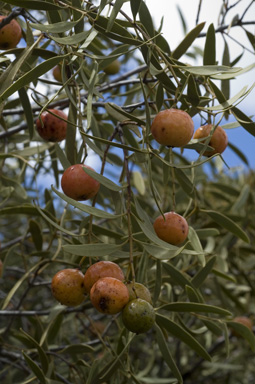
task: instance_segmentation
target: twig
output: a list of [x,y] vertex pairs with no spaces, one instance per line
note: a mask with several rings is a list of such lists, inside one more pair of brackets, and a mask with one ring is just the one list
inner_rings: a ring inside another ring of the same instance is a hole
[[199,22],[199,18],[201,10],[202,2],[204,0],[199,0],[198,11],[197,10],[196,22],[196,26]]

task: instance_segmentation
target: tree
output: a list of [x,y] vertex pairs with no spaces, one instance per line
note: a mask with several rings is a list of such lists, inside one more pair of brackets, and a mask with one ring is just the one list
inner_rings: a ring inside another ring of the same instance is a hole
[[[159,30],[155,30],[150,11],[143,0],[118,1],[50,0],[45,1],[11,0],[0,3],[2,14],[9,16],[0,23],[0,29],[15,18],[22,27],[23,39],[18,47],[0,53],[1,150],[0,201],[1,245],[1,347],[0,352],[1,382],[39,383],[203,383],[252,383],[254,375],[254,366],[250,358],[255,350],[255,337],[250,329],[232,320],[237,316],[254,317],[254,200],[254,171],[240,172],[224,168],[224,154],[202,155],[210,149],[211,137],[219,125],[229,129],[239,125],[254,137],[255,122],[236,105],[252,91],[252,86],[244,88],[235,96],[229,94],[229,85],[235,77],[255,67],[237,68],[241,55],[232,62],[228,60],[228,36],[225,36],[225,52],[222,63],[216,63],[216,34],[242,27],[248,36],[244,46],[254,45],[255,38],[247,27],[255,22],[247,18],[251,3],[243,11],[243,15],[227,23],[228,13],[239,1],[232,5],[224,0],[221,12],[221,26],[210,25],[206,31],[203,21],[187,34],[174,50]],[[150,290],[156,318],[155,324],[148,332],[137,335],[124,327],[120,314],[106,315],[94,310],[88,295],[78,307],[66,307],[56,302],[51,292],[51,280],[58,271],[65,268],[78,268],[84,273],[91,264],[100,260],[112,260],[122,268],[127,281],[142,283]],[[181,149],[159,144],[152,136],[150,126],[159,110],[174,109],[185,111],[192,118],[200,118],[201,125],[212,124],[209,137],[201,140],[192,139]],[[100,183],[100,190],[93,199],[82,202],[72,199],[61,191],[60,182],[64,170],[75,164],[87,164],[91,158],[98,172],[84,167],[84,172]],[[160,239],[154,231],[153,222],[158,216],[173,210],[185,218],[189,226],[188,239],[180,245],[172,245]],[[36,120],[42,121],[43,112],[53,109],[64,110],[67,114],[66,139],[59,142],[45,141],[36,130]],[[191,65],[197,40],[204,36],[203,66]],[[112,75],[103,70],[117,59],[121,63],[120,72]],[[248,165],[247,157],[235,146],[229,143],[232,150]],[[61,70],[60,82],[53,79],[52,70],[57,64]],[[197,156],[192,162],[187,155],[191,152]],[[234,122],[223,123],[229,116],[234,117]],[[130,12],[123,12],[124,3],[130,7]],[[211,172],[205,171],[203,164],[209,165]]]

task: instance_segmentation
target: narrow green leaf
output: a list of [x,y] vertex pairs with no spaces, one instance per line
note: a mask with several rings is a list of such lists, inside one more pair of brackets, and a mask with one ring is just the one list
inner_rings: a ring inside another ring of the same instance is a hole
[[156,330],[157,342],[162,355],[166,363],[169,367],[171,371],[174,376],[178,381],[178,383],[182,384],[183,382],[182,376],[173,358],[165,340],[165,338],[161,329],[158,325],[155,326]]
[[195,230],[190,226],[189,227],[188,239],[190,240],[192,248],[198,253],[198,257],[200,262],[202,265],[203,267],[205,264],[205,260],[204,251],[199,238]]
[[43,240],[43,238],[41,228],[37,221],[30,219],[29,224],[29,230],[36,248],[38,251],[42,250]]
[[83,170],[91,177],[99,182],[107,188],[114,191],[118,192],[122,190],[122,189],[126,187],[120,186],[115,183],[109,179],[102,175],[88,168],[84,167],[83,166]]
[[172,54],[174,58],[178,60],[182,55],[186,53],[186,52],[192,44],[202,30],[205,24],[205,22],[199,24],[185,36],[184,40],[179,44]]
[[49,361],[47,356],[44,350],[43,349],[34,338],[33,338],[22,329],[20,330],[22,334],[22,335],[30,341],[35,347],[37,349],[41,364],[43,373],[44,372],[47,372],[49,364]]
[[22,4],[21,4],[20,0],[6,0],[5,3],[13,5],[20,7],[21,6],[24,8],[36,10],[47,10],[45,11],[59,10],[62,8],[61,7],[50,2],[37,0],[22,0]]
[[[230,95],[230,80],[228,79],[222,79],[221,84],[221,89],[226,99],[229,99]],[[227,43],[225,39],[224,46],[224,48],[222,61],[222,65],[230,66],[230,57],[229,48]]]
[[174,171],[176,178],[178,181],[178,182],[183,190],[189,197],[193,197],[194,199],[196,192],[196,188],[195,186],[190,180],[184,171],[178,168],[175,168]]
[[0,96],[0,102],[4,101],[5,99],[23,87],[29,84],[30,82],[39,77],[45,73],[49,71],[62,60],[64,59],[64,58],[69,56],[69,54],[65,55],[59,56],[56,56],[51,58],[38,65],[23,75],[4,91],[2,93]]
[[217,314],[223,316],[230,316],[233,314],[227,310],[221,308],[216,306],[193,302],[175,302],[177,303],[172,303],[166,304],[158,308],[158,310],[164,310],[180,312],[190,312],[201,313],[199,312],[212,313]]
[[119,12],[123,5],[126,0],[116,0],[112,8],[112,11],[108,20],[107,29],[106,27],[106,32],[107,32],[111,31],[112,27]]
[[102,210],[96,208],[91,206],[86,205],[70,198],[68,197],[64,194],[58,191],[52,186],[52,190],[62,199],[71,205],[83,212],[94,215],[94,216],[103,218],[112,219],[117,218],[123,216],[121,215],[115,215]]
[[214,24],[212,22],[208,28],[206,36],[205,46],[204,49],[203,64],[206,65],[215,65],[216,63],[216,44]]
[[29,133],[29,137],[31,141],[33,139],[34,131],[34,118],[30,102],[30,100],[24,87],[19,90],[19,95],[22,106],[25,116]]
[[241,110],[236,107],[233,107],[231,110],[232,113],[236,119],[244,129],[252,135],[255,136],[255,122],[252,121],[252,119],[245,115]]
[[165,270],[170,276],[176,284],[182,286],[184,289],[186,285],[190,286],[189,285],[193,286],[190,280],[187,275],[186,275],[175,267],[169,263],[163,263],[163,267]]
[[58,351],[60,352],[57,353],[70,354],[70,355],[77,354],[94,353],[96,353],[95,352],[94,348],[84,343],[82,344],[73,344],[66,347]]
[[140,22],[146,30],[148,34],[150,37],[154,37],[155,36],[155,32],[151,15],[147,6],[143,0],[140,4],[139,13]]
[[31,369],[32,371],[38,379],[41,384],[46,384],[46,380],[45,376],[43,372],[39,367],[37,363],[33,360],[23,351],[23,355],[24,357],[26,362]]
[[199,288],[211,272],[217,259],[215,255],[214,257],[211,257],[206,264],[191,280],[194,287]]
[[161,262],[160,260],[157,260],[156,265],[156,274],[154,290],[153,301],[154,307],[156,303],[161,292],[162,279]]
[[252,331],[246,326],[242,324],[235,321],[229,321],[228,320],[227,325],[241,336],[246,340],[247,340],[251,347],[252,351],[255,351],[255,337]]
[[232,206],[231,208],[231,212],[237,213],[246,203],[250,195],[250,186],[248,185],[244,185],[242,189],[240,194],[235,202]]
[[211,361],[211,357],[210,356],[204,348],[198,341],[179,325],[168,318],[164,316],[157,313],[156,316],[156,320],[159,326],[163,327],[164,328],[175,337],[179,339],[185,343],[200,356],[204,359],[210,361]]
[[130,0],[131,10],[133,15],[134,21],[136,18],[136,16],[139,11],[140,6],[143,0]]
[[122,248],[123,244],[118,245],[114,244],[96,243],[91,244],[71,245],[65,245],[62,247],[64,251],[80,256],[95,257],[99,257],[109,255],[120,250]]
[[233,74],[234,77],[238,71],[243,68],[237,68],[239,67],[233,68],[224,66],[216,65],[206,65],[204,66],[179,66],[179,68],[187,72],[192,73],[195,75],[208,76],[216,75],[220,73],[228,73]]
[[226,216],[219,212],[218,212],[211,210],[200,210],[210,216],[212,220],[213,220],[222,227],[226,229],[232,233],[239,238],[248,243],[250,242],[250,240],[248,236],[242,229],[239,225],[238,225],[232,220]]
[[[248,159],[242,151],[232,143],[228,142],[228,148],[229,148],[244,162],[248,167],[250,166],[249,163]],[[255,135],[255,129],[254,131],[254,137]]]
[[191,106],[196,106],[199,104],[200,100],[199,96],[198,89],[196,82],[193,76],[193,75],[190,74],[188,80],[188,86],[187,91],[188,101],[193,105]]
[[30,23],[30,26],[35,29],[38,30],[49,33],[60,33],[65,32],[73,28],[80,20],[77,20],[73,22],[62,21],[58,23],[48,24],[42,24]]

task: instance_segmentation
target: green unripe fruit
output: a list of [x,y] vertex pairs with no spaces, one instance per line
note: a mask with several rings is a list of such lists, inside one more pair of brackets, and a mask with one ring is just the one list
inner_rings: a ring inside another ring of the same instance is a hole
[[142,284],[137,282],[133,283],[134,282],[129,282],[128,281],[127,286],[129,293],[129,299],[130,301],[138,298],[142,299],[152,304],[152,301],[150,292],[147,287]]
[[122,317],[123,323],[128,330],[137,334],[144,333],[151,329],[155,322],[155,314],[154,309],[150,303],[142,299],[138,298],[130,301],[124,308],[122,312]]

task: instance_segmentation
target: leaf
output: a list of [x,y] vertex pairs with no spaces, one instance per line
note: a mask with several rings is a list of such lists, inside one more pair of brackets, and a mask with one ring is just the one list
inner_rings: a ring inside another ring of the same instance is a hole
[[116,0],[112,8],[112,11],[108,20],[107,29],[106,27],[106,32],[110,32],[119,12],[123,5],[126,0]]
[[30,102],[30,100],[24,87],[19,90],[19,95],[22,106],[25,116],[28,129],[29,133],[29,137],[31,141],[33,139],[34,131],[34,121],[33,114]]
[[23,351],[22,353],[26,362],[31,369],[32,371],[38,379],[41,384],[46,384],[46,380],[45,376],[43,372],[39,367],[37,363],[33,360]]
[[139,13],[139,15],[140,21],[143,26],[147,32],[150,37],[154,37],[155,36],[155,32],[151,15],[147,6],[143,0],[140,4]]
[[36,10],[47,10],[45,11],[59,10],[63,8],[59,6],[46,1],[34,0],[22,0],[22,4],[21,5],[21,0],[6,0],[5,3],[13,5],[20,7],[21,6],[24,8]]
[[169,263],[163,263],[163,267],[165,270],[170,276],[176,284],[182,286],[184,289],[186,285],[192,285],[192,284],[189,278],[185,274]]
[[215,42],[216,44],[215,37],[215,32],[214,25],[212,22],[208,28],[206,36],[205,46],[204,49],[203,64],[206,65],[215,65],[216,63],[216,47]]
[[136,18],[136,16],[139,11],[139,9],[143,0],[132,0],[130,1],[131,9],[133,15],[134,21]]
[[73,344],[66,347],[58,351],[58,353],[62,353],[66,354],[66,353],[71,355],[76,354],[94,353],[96,353],[95,352],[94,348],[84,343],[82,344]]
[[236,119],[244,129],[252,135],[255,136],[255,122],[252,121],[252,119],[245,115],[241,110],[236,107],[233,107],[231,110],[232,113]]
[[235,321],[229,321],[228,320],[227,325],[240,335],[245,339],[247,340],[251,347],[252,351],[255,351],[255,337],[253,333],[248,327],[243,324],[239,323]]
[[29,232],[30,232],[34,243],[36,248],[38,251],[42,250],[43,240],[42,233],[41,229],[39,225],[35,220],[31,219],[30,218],[29,225]]
[[211,257],[203,268],[198,271],[195,276],[191,280],[194,287],[199,288],[211,272],[217,259],[215,255],[214,257]]
[[179,44],[172,54],[173,58],[178,60],[189,48],[197,37],[203,28],[205,24],[205,22],[199,24],[185,36],[184,40]]
[[1,93],[0,98],[0,102],[4,101],[6,98],[10,96],[17,91],[45,73],[49,71],[62,60],[66,57],[70,56],[69,55],[69,54],[66,55],[56,56],[45,61],[41,63],[26,73],[14,82],[14,83]]
[[161,315],[157,313],[156,316],[156,322],[157,322],[159,326],[164,328],[174,336],[182,341],[186,344],[200,356],[204,359],[210,361],[211,361],[211,357],[210,356],[201,344],[183,328],[179,325],[166,317]]
[[178,383],[182,384],[183,382],[182,376],[173,358],[165,340],[165,338],[162,331],[160,327],[156,325],[155,327],[156,329],[156,334],[158,346],[164,359],[166,363],[169,367],[171,371],[174,376],[178,381]]
[[80,256],[95,257],[99,257],[109,255],[120,250],[122,248],[123,244],[118,245],[114,244],[96,243],[91,244],[69,245],[65,245],[62,247],[64,251]]
[[121,191],[121,190],[126,187],[120,186],[118,185],[109,179],[102,175],[88,168],[84,167],[83,166],[83,170],[90,176],[104,186],[109,189],[117,192]]
[[174,171],[176,178],[178,181],[180,185],[183,190],[189,197],[193,197],[194,199],[196,192],[196,188],[194,184],[192,183],[188,177],[185,172],[178,168],[175,168]]
[[[245,163],[249,168],[249,162],[247,158],[243,152],[233,144],[229,142],[228,143],[228,148],[229,148]],[[255,136],[255,132],[254,130],[254,134]]]
[[81,19],[71,22],[64,21],[52,24],[42,24],[30,23],[30,26],[35,29],[38,30],[49,33],[60,33],[65,32],[73,28]]
[[20,331],[24,337],[30,341],[36,349],[37,349],[41,364],[43,373],[44,372],[47,372],[49,364],[48,358],[44,350],[43,349],[34,338],[33,338],[22,329]]
[[237,68],[226,67],[228,66],[212,65],[205,65],[203,66],[179,66],[179,68],[187,72],[191,73],[195,75],[208,76],[216,75],[220,73],[228,73],[235,75],[241,68],[235,67]]
[[158,310],[163,310],[181,312],[193,312],[198,313],[202,312],[209,313],[214,313],[223,316],[230,316],[233,314],[227,310],[221,308],[216,306],[193,302],[175,302],[177,303],[172,303],[166,304],[158,308]]
[[214,221],[222,227],[226,229],[232,233],[239,238],[248,243],[250,243],[250,240],[247,234],[243,231],[239,225],[238,225],[232,220],[226,216],[219,212],[218,212],[211,210],[201,210],[201,212],[203,212],[210,216],[213,221]]
[[71,205],[83,212],[85,212],[94,216],[108,219],[112,219],[117,218],[123,216],[121,215],[115,215],[99,209],[91,206],[86,205],[70,198],[68,197],[64,194],[58,191],[52,186],[52,190],[62,199]]
[[29,275],[41,265],[45,264],[45,260],[42,260],[32,266],[27,272],[22,275],[22,276],[15,284],[11,289],[5,299],[2,306],[2,310],[5,310],[12,298],[16,292],[22,284],[29,276]]
[[141,172],[137,171],[133,171],[135,172],[132,172],[132,177],[134,185],[135,189],[136,188],[140,195],[144,196],[146,192],[146,189],[143,176],[142,176]]
[[192,248],[198,253],[198,257],[200,261],[200,262],[204,267],[205,263],[204,251],[199,238],[195,230],[190,226],[189,227],[188,239],[190,240]]

